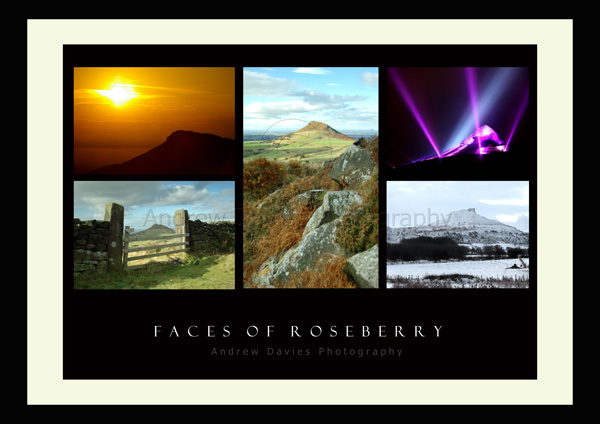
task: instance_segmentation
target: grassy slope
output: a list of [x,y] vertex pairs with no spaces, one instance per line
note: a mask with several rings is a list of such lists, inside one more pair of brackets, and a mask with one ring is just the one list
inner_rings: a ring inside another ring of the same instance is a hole
[[159,261],[151,263],[146,268],[129,271],[113,272],[81,275],[75,278],[75,289],[234,289],[235,275],[235,254],[198,257],[188,256],[186,265],[174,267]]
[[304,133],[283,137],[272,141],[248,141],[244,142],[244,160],[249,161],[261,157],[271,160],[299,160],[316,162],[320,162],[336,158],[346,150],[352,141],[323,137],[317,132],[302,132]]

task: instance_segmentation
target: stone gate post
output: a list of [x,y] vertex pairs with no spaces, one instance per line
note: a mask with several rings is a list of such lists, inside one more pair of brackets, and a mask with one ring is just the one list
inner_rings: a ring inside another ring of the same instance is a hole
[[119,270],[123,269],[123,265],[122,261],[123,251],[124,211],[124,206],[114,203],[107,203],[105,210],[105,216],[104,220],[110,222],[108,241],[108,270]]
[[[189,233],[189,216],[187,210],[176,210],[174,216],[175,224],[175,228],[176,234],[182,234]],[[184,242],[190,238],[185,236],[180,239],[180,242]]]

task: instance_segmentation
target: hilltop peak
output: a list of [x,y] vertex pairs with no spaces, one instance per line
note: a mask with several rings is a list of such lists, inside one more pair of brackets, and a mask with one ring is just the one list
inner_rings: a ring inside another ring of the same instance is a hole
[[296,133],[300,132],[317,130],[318,131],[324,131],[329,129],[334,130],[330,126],[324,123],[317,121],[310,121],[309,123],[299,130],[296,131]]
[[336,130],[327,124],[317,121],[311,121],[302,128],[288,135],[288,137],[296,134],[310,132],[316,132],[322,138],[332,138],[339,139],[347,141],[354,141],[354,139]]
[[497,221],[486,218],[476,213],[475,208],[468,208],[466,209],[458,210],[448,214],[439,221],[432,225],[436,226],[443,225],[448,226],[483,225],[502,225]]
[[325,130],[332,127],[324,123],[317,121],[311,121],[302,129],[311,129],[309,128],[320,130]]
[[438,221],[413,226],[390,228],[387,235],[388,243],[397,243],[406,238],[412,238],[420,236],[439,237],[449,237],[458,243],[463,244],[509,244],[517,246],[525,246],[529,244],[529,234],[511,226],[492,219],[487,218],[476,213],[474,207],[455,211],[442,216],[437,214]]
[[171,228],[161,224],[153,224],[152,226],[144,230],[139,231],[134,234],[137,235],[155,235],[165,233],[175,233],[175,231]]

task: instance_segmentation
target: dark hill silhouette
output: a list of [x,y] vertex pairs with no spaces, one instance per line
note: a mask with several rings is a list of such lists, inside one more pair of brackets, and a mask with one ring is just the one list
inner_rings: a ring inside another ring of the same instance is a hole
[[235,166],[235,141],[230,139],[211,134],[180,130],[174,132],[167,137],[166,141],[151,150],[121,164],[109,165],[87,173],[97,175],[133,175],[138,174],[143,175],[147,174],[192,175],[221,175],[234,174]]

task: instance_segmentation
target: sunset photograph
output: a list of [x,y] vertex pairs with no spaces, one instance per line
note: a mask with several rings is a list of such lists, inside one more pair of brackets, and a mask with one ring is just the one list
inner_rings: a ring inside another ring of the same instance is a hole
[[75,67],[73,71],[74,93],[73,121],[74,175],[147,175],[151,174],[172,175],[230,175],[234,174],[235,141],[235,69],[211,67]]

